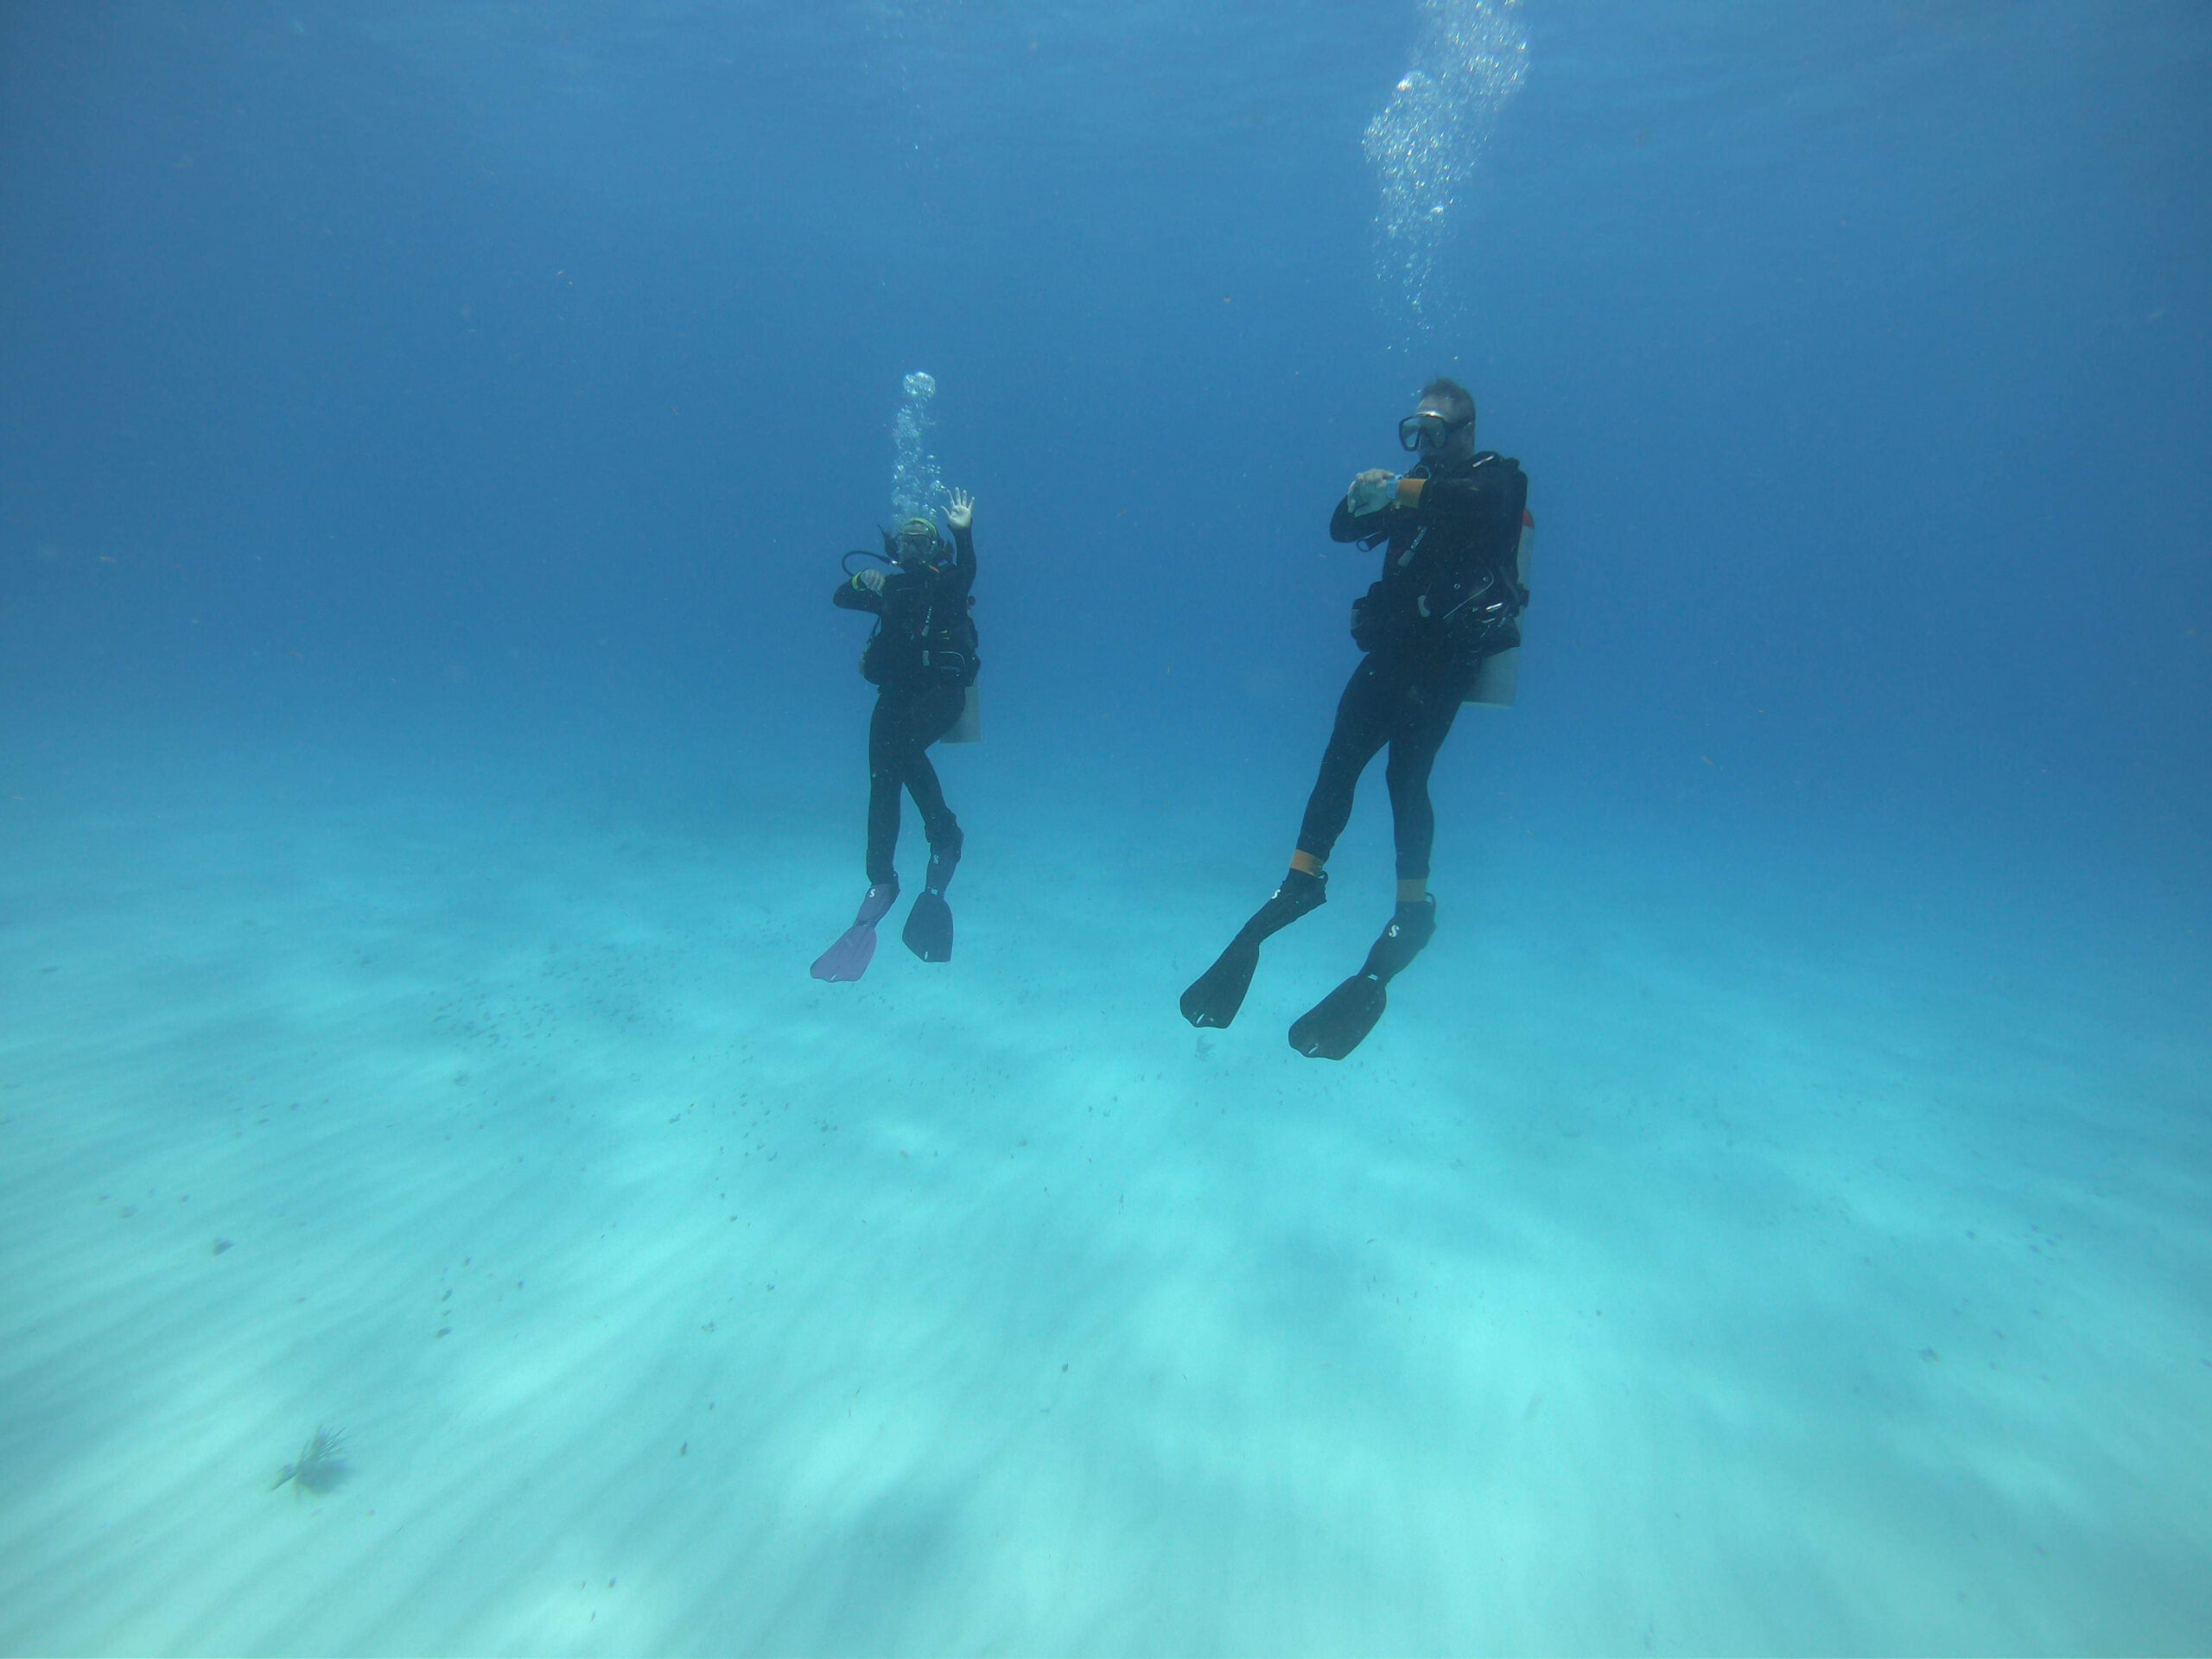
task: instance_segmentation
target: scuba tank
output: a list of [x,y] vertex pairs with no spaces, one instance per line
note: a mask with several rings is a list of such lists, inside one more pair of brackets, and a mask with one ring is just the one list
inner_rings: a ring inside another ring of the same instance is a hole
[[963,713],[950,730],[938,741],[942,744],[965,744],[979,741],[982,734],[980,719],[980,695],[978,686],[971,681],[964,689],[965,699]]
[[[1521,647],[1518,644],[1484,658],[1463,702],[1509,708],[1515,702]],[[1517,581],[1523,594],[1528,593],[1535,536],[1535,520],[1524,506],[1516,553]]]

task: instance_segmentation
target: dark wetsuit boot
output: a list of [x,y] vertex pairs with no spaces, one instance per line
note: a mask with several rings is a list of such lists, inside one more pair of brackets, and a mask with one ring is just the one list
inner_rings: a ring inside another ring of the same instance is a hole
[[944,845],[932,847],[923,891],[918,895],[902,933],[903,940],[917,957],[926,962],[940,963],[950,960],[953,944],[953,917],[944,894],[958,865],[965,839],[956,832],[955,838]]
[[1371,948],[1360,972],[1344,982],[1291,1027],[1290,1045],[1307,1057],[1342,1059],[1352,1052],[1376,1023],[1387,1007],[1386,984],[1413,961],[1433,937],[1436,926],[1433,896],[1398,905],[1392,920]]
[[1238,1012],[1257,967],[1261,942],[1325,903],[1326,873],[1310,874],[1293,868],[1268,901],[1251,917],[1211,967],[1184,993],[1179,1003],[1184,1018],[1197,1027],[1227,1027]]

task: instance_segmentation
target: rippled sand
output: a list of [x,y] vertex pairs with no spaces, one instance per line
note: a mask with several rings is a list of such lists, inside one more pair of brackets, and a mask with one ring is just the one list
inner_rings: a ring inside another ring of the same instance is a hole
[[[2107,995],[2071,1007],[2001,983],[1949,935],[1834,938],[1712,874],[1551,848],[1481,906],[1440,874],[1444,928],[1365,1049],[1339,1067],[1294,1056],[1283,1028],[1356,962],[1389,906],[1374,846],[1343,859],[1337,903],[1272,945],[1239,1023],[1201,1038],[1177,1020],[1174,999],[1274,879],[1268,861],[1170,849],[1135,831],[1025,841],[973,786],[956,961],[925,969],[887,937],[862,984],[820,986],[805,971],[858,898],[850,824],[532,803],[446,782],[326,790],[273,764],[268,776],[19,805],[5,832],[0,1160],[0,1643],[13,1651],[272,1653],[1791,1651],[2199,1648],[2211,1629],[2212,1389],[2202,1041],[2142,1029]],[[270,1485],[320,1424],[345,1430],[347,1473],[319,1493]]]

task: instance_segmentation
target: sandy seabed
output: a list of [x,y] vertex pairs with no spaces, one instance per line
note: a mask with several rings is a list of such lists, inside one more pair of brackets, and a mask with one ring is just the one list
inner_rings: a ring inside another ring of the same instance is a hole
[[[859,898],[850,823],[513,804],[447,782],[331,793],[233,774],[203,789],[10,802],[0,886],[0,1645],[15,1653],[1019,1653],[2201,1651],[2212,1642],[2211,1039],[2116,991],[2075,999],[2018,986],[1936,925],[1851,950],[1753,891],[1649,871],[1592,845],[1536,850],[1477,917],[1440,873],[1444,927],[1365,1048],[1339,1066],[1293,1054],[1283,1028],[1356,963],[1389,906],[1379,849],[1339,858],[1337,903],[1274,943],[1236,1026],[1196,1034],[1173,1004],[1274,878],[1268,861],[1175,854],[1108,823],[1084,846],[972,812],[954,963],[917,963],[890,924],[861,984],[819,986],[805,972]],[[344,1429],[346,1467],[318,1491],[272,1484],[319,1426]]]

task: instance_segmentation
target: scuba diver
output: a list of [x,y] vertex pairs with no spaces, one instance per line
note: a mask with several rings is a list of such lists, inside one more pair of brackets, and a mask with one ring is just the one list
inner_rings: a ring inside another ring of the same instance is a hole
[[1517,461],[1474,447],[1476,404],[1464,386],[1440,377],[1422,389],[1415,411],[1399,423],[1401,445],[1423,458],[1403,474],[1380,468],[1360,473],[1334,510],[1330,532],[1335,542],[1385,546],[1382,576],[1352,607],[1351,637],[1364,655],[1346,684],[1284,881],[1181,999],[1181,1013],[1195,1027],[1226,1027],[1236,1015],[1257,965],[1262,941],[1325,902],[1325,861],[1350,816],[1356,784],[1370,760],[1388,744],[1386,779],[1393,814],[1398,883],[1395,912],[1360,969],[1291,1027],[1290,1044],[1306,1057],[1343,1059],[1367,1036],[1386,1007],[1385,987],[1428,943],[1435,930],[1435,902],[1427,889],[1435,819],[1427,783],[1461,703],[1476,690],[1484,659],[1519,645],[1518,616],[1529,600],[1518,564],[1528,484]]
[[901,937],[911,950],[926,963],[950,960],[954,918],[944,894],[962,856],[963,836],[925,750],[959,728],[971,709],[978,664],[970,590],[977,569],[971,534],[974,499],[955,490],[948,508],[949,542],[930,517],[911,517],[884,536],[883,567],[849,570],[854,554],[845,556],[848,575],[831,595],[837,607],[872,613],[877,620],[861,658],[861,672],[880,690],[870,723],[866,872],[869,884],[854,924],[811,967],[812,976],[828,982],[858,981],[874,957],[876,925],[898,898],[899,883],[893,863],[904,790],[913,796],[931,850],[924,888],[915,899]]

